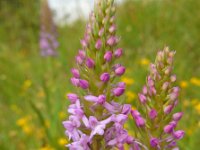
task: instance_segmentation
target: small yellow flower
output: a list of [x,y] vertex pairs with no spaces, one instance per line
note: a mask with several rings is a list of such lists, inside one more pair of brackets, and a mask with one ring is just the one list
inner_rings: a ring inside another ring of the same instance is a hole
[[195,107],[195,109],[199,115],[200,113],[200,103],[198,103]]
[[64,138],[59,138],[58,140],[58,144],[61,146],[63,146],[67,144],[69,142]]
[[136,98],[136,94],[130,91],[127,91],[126,94],[127,98],[127,102],[132,102],[132,100]]
[[21,127],[27,124],[28,122],[28,117],[25,117],[18,119],[16,123],[17,125]]
[[33,132],[33,128],[29,125],[27,124],[23,126],[22,129],[25,134],[29,135]]
[[144,66],[146,66],[150,64],[150,60],[146,58],[142,58],[140,61],[140,64]]
[[59,119],[62,120],[66,118],[66,114],[62,111],[60,112],[59,113]]
[[24,90],[28,90],[26,89],[30,88],[31,84],[32,86],[32,81],[30,80],[25,80],[22,87],[23,89]]
[[126,83],[126,85],[132,85],[134,82],[135,81],[131,78],[126,77],[122,77],[121,80],[121,81]]
[[187,88],[188,86],[188,82],[186,81],[181,81],[180,83],[180,87],[183,88]]
[[37,139],[43,139],[45,137],[45,133],[44,128],[40,128],[36,130],[36,134],[35,134]]
[[190,79],[190,81],[193,85],[200,86],[200,79],[199,79],[195,77],[194,77]]

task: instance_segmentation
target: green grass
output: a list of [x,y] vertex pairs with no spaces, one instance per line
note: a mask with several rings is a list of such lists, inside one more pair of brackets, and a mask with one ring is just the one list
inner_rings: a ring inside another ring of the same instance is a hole
[[[66,93],[75,89],[69,84],[70,73],[70,69],[74,64],[74,57],[80,47],[79,41],[83,35],[85,23],[82,21],[78,21],[71,26],[66,26],[58,28],[60,45],[59,50],[59,56],[55,58],[43,58],[39,55],[38,40],[39,28],[38,13],[33,13],[29,8],[31,4],[23,3],[19,10],[9,7],[0,10],[0,18],[3,22],[0,23],[0,108],[0,116],[1,120],[0,127],[0,149],[5,150],[13,150],[18,149],[23,150],[27,149],[34,150],[46,145],[50,145],[56,149],[64,149],[64,147],[58,144],[58,139],[64,138],[64,130],[62,126],[63,112],[66,113],[66,109],[68,102],[65,97]],[[145,81],[145,78],[148,72],[148,66],[140,63],[143,57],[153,62],[157,51],[168,45],[172,49],[176,50],[175,63],[174,71],[177,75],[178,80],[177,85],[183,81],[187,81],[187,87],[182,89],[179,106],[178,110],[182,109],[185,114],[179,126],[187,131],[184,139],[179,142],[181,149],[188,150],[196,150],[199,143],[200,131],[200,109],[198,112],[195,108],[200,102],[200,87],[190,82],[190,79],[194,77],[200,79],[200,27],[200,1],[190,0],[155,0],[147,1],[143,0],[137,1],[128,1],[118,7],[117,14],[118,35],[122,36],[120,46],[124,48],[125,54],[123,62],[129,68],[126,76],[135,80],[134,84],[128,87],[127,91],[136,93],[140,91]],[[30,133],[23,132],[23,128],[17,125],[17,120],[27,116],[32,117],[26,124],[30,130]],[[5,15],[10,15],[16,11],[16,13],[9,19],[16,24],[14,25],[7,20]],[[35,5],[34,9],[39,12],[39,6]],[[30,21],[29,15],[33,15],[33,21]],[[40,135],[44,129],[44,135]]]

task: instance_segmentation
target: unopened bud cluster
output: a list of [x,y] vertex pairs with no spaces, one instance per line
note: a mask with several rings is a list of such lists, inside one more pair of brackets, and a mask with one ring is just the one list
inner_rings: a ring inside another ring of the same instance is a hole
[[179,88],[180,87],[174,86],[176,80],[176,76],[172,74],[173,62],[175,51],[171,51],[166,47],[163,51],[159,51],[156,58],[155,64],[150,64],[150,74],[147,78],[147,82],[140,93],[138,94],[139,102],[139,106],[140,113],[136,110],[132,110],[131,113],[136,125],[139,129],[138,140],[145,144],[149,149],[170,149],[177,148],[176,141],[182,139],[184,135],[184,131],[175,129],[183,114],[182,112],[173,113],[173,111],[178,104]]

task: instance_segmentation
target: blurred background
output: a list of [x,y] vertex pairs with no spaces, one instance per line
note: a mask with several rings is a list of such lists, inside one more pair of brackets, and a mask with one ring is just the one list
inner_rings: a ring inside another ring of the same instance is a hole
[[[69,102],[66,98],[66,94],[75,89],[69,84],[70,73],[70,69],[74,64],[74,57],[80,47],[80,40],[83,36],[88,14],[93,6],[94,0],[51,0],[42,2],[38,0],[0,0],[0,150],[62,150],[67,142],[61,122],[67,118],[66,108]],[[182,88],[178,110],[184,111],[184,116],[179,126],[186,131],[186,137],[179,142],[180,150],[197,150],[200,143],[200,55],[200,0],[122,0],[118,1],[117,12],[117,19],[118,33],[121,37],[120,46],[124,48],[125,54],[123,62],[128,68],[126,74],[121,80],[127,83],[126,98],[127,103],[134,103],[137,99],[137,94],[141,89],[148,71],[149,64],[154,61],[157,51],[162,49],[167,46],[176,51],[174,72],[177,74],[177,84]],[[53,44],[49,47],[44,44],[51,39]]]

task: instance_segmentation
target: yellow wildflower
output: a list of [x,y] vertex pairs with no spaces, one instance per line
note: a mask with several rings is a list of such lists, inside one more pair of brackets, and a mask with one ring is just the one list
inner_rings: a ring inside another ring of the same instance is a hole
[[190,82],[195,85],[198,86],[200,86],[200,79],[199,79],[195,77],[194,77],[190,79]]
[[131,78],[126,77],[122,77],[121,80],[123,82],[124,82],[128,85],[132,85],[134,82],[135,81]]
[[132,100],[136,98],[136,94],[130,91],[127,91],[126,94],[127,98],[127,102],[129,102],[129,104]]
[[198,103],[195,107],[195,108],[198,114],[199,113],[200,115],[200,103]]
[[140,64],[144,66],[146,66],[150,64],[150,60],[146,58],[142,58],[140,61]]
[[25,134],[29,135],[33,132],[33,128],[29,125],[27,124],[23,126],[22,129]]
[[61,146],[63,146],[67,144],[69,142],[64,138],[59,138],[58,140],[58,144]]
[[37,139],[43,139],[45,137],[45,133],[44,128],[40,128],[36,130],[36,134],[35,134]]
[[29,117],[28,119],[28,117],[25,117],[18,119],[16,123],[17,125],[21,127],[27,124],[28,122]]
[[60,120],[61,120],[65,119],[66,115],[62,110],[60,113],[59,111],[59,116]]
[[22,87],[24,91],[25,90],[26,90],[32,85],[32,81],[30,80],[25,80]]
[[183,88],[187,88],[188,86],[188,82],[186,81],[181,81],[180,83],[180,87]]

